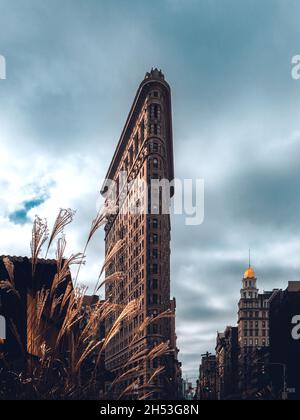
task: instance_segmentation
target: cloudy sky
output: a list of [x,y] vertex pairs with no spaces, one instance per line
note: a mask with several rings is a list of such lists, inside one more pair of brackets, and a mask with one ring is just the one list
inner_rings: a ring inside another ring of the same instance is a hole
[[[184,375],[196,377],[201,354],[214,348],[216,331],[235,323],[242,275],[247,265],[248,247],[252,248],[252,258],[261,289],[284,288],[289,280],[300,279],[300,83],[291,78],[291,58],[300,52],[300,1],[262,0],[51,0],[0,0],[0,52],[7,60],[7,80],[0,82],[0,254],[28,255],[32,220],[37,213],[53,222],[59,207],[77,209],[76,219],[68,231],[68,252],[81,251],[96,210],[100,181],[105,174],[138,85],[151,66],[162,68],[172,87],[176,176],[180,178],[205,178],[205,221],[200,227],[186,227],[182,217],[173,217],[172,248],[172,294],[178,298],[177,332]],[[80,281],[91,284],[96,280],[103,257],[103,234],[99,232],[88,249],[87,264]]]

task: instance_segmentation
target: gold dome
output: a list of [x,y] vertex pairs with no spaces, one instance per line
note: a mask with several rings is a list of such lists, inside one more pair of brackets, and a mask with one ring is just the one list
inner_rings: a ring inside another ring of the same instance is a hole
[[244,279],[252,279],[256,278],[256,276],[254,270],[250,267],[245,271],[244,275]]

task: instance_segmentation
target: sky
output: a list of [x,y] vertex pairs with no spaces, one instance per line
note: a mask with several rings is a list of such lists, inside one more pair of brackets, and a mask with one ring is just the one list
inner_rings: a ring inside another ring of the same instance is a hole
[[[205,220],[201,226],[186,226],[183,217],[174,216],[172,222],[172,293],[177,299],[177,332],[184,377],[197,377],[202,353],[215,350],[216,333],[237,322],[237,307],[243,274],[248,264],[248,248],[252,249],[252,260],[261,290],[286,287],[289,280],[300,280],[300,82],[291,78],[292,57],[300,53],[300,3],[296,0],[175,0],[53,0],[49,2],[37,0],[0,0],[0,54],[6,58],[7,79],[0,82],[0,254],[29,255],[32,221],[37,214],[53,223],[60,207],[78,210],[74,222],[67,229],[68,253],[82,251],[97,205],[101,181],[105,175],[138,86],[151,67],[161,67],[172,88],[175,166],[176,178],[205,179]],[[98,232],[87,251],[87,263],[80,276],[81,283],[93,284],[98,276],[104,253],[103,232]]]

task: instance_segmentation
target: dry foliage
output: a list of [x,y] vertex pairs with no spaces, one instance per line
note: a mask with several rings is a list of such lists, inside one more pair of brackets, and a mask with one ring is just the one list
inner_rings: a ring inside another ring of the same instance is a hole
[[[105,378],[104,352],[115,336],[121,331],[122,325],[138,315],[141,299],[134,300],[123,306],[115,304],[107,300],[103,302],[99,301],[93,306],[88,308],[84,306],[84,299],[87,289],[75,287],[69,282],[64,289],[60,287],[70,275],[70,266],[78,264],[80,268],[84,261],[84,252],[65,258],[66,240],[63,232],[65,227],[72,222],[75,213],[69,209],[60,211],[53,228],[47,248],[47,254],[55,238],[61,235],[57,242],[56,258],[57,264],[57,271],[51,282],[50,290],[44,287],[36,292],[34,308],[35,329],[32,333],[30,349],[38,348],[35,358],[27,354],[28,370],[14,370],[3,357],[0,361],[0,399],[95,399],[112,397],[118,399],[126,398],[134,392],[139,399],[150,399],[153,393],[145,390],[136,378],[141,368],[144,372],[148,361],[158,360],[170,353],[169,343],[160,343],[151,350],[136,350],[134,346],[139,336],[150,324],[163,318],[169,318],[175,315],[170,310],[153,317],[147,318],[137,329],[130,347],[128,359],[124,364],[123,372],[111,380],[109,394],[103,394]],[[34,282],[38,258],[42,248],[48,239],[47,222],[36,216],[33,226],[31,246],[32,260],[32,278]],[[10,279],[0,282],[0,289],[5,292],[19,294],[15,288],[13,263],[6,257],[4,263]],[[96,231],[104,224],[112,210],[112,206],[106,206],[97,216],[92,225],[85,249]],[[101,275],[110,262],[125,245],[124,240],[120,240],[109,252],[101,271]],[[99,279],[96,286],[97,291],[107,283],[122,279],[124,274],[119,271],[107,277],[99,286]],[[145,385],[151,387],[152,383],[164,370],[164,366],[158,366]],[[59,328],[52,341],[42,339],[47,331],[59,324]],[[100,335],[100,328],[109,317],[115,320],[110,328],[105,330],[105,335]],[[22,345],[17,329],[13,326],[14,333],[20,345]],[[121,385],[127,382],[126,386]]]
[[36,216],[33,227],[32,234],[31,248],[32,262],[32,271],[34,277],[37,261],[43,245],[48,240],[49,234],[48,228],[46,220],[42,220],[40,217]]
[[47,248],[46,257],[47,258],[48,253],[51,246],[54,240],[58,235],[63,234],[64,230],[64,228],[72,222],[75,214],[76,212],[70,209],[61,209],[58,215],[54,224]]
[[14,266],[10,259],[8,257],[4,257],[3,260],[3,262],[9,276],[10,283],[14,286]]

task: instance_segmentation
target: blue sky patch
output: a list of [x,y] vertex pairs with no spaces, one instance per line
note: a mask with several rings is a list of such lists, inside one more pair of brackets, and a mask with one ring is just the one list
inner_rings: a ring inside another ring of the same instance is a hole
[[9,219],[11,222],[16,224],[23,225],[29,222],[30,222],[30,220],[28,216],[28,213],[31,209],[36,208],[43,204],[47,199],[47,197],[40,197],[42,198],[38,198],[27,201],[22,204],[21,208],[10,214],[9,215]]

